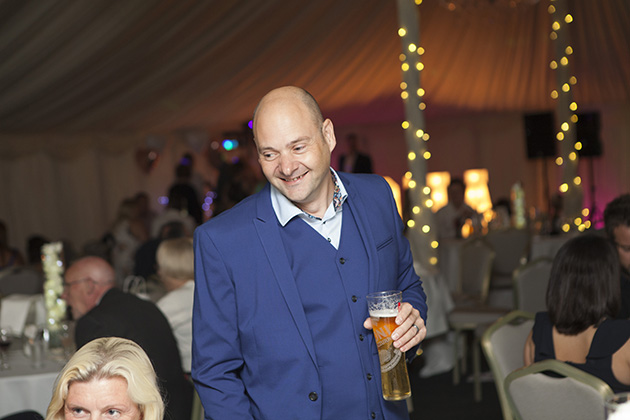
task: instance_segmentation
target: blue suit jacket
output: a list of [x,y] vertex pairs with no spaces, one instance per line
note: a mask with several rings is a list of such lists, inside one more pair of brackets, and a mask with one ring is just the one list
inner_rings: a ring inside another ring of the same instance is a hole
[[[261,192],[244,200],[232,209],[207,222],[195,231],[195,272],[196,280],[193,325],[192,374],[208,419],[283,419],[287,418],[320,419],[324,397],[314,400],[314,393],[322,394],[312,336],[280,234],[281,227],[271,205],[269,184]],[[413,261],[408,243],[402,232],[402,224],[389,187],[382,177],[375,175],[356,175],[339,173],[348,193],[348,202],[355,208],[356,222],[367,252],[369,275],[367,279],[369,291],[398,289],[403,291],[403,300],[412,304],[426,321],[426,297],[413,267]],[[361,378],[338,378],[349,386],[364,386]],[[373,349],[373,363],[378,366],[377,351],[371,331],[365,330]],[[357,357],[353,350],[347,352],[329,349],[340,357]],[[390,413],[384,401],[385,418],[398,418],[392,406]],[[410,359],[416,353],[413,349],[406,353]],[[361,323],[368,315],[367,306]]]

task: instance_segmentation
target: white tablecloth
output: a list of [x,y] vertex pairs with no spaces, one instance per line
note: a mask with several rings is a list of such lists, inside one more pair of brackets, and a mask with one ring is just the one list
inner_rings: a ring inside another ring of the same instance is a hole
[[416,272],[420,277],[423,283],[423,287],[427,297],[427,333],[426,338],[422,345],[423,351],[424,365],[421,371],[421,376],[426,377],[445,372],[451,369],[453,364],[452,348],[452,344],[445,335],[449,332],[448,314],[453,308],[454,305],[451,294],[446,283],[443,275],[439,273],[430,273],[424,270],[419,263],[415,263],[414,266]]
[[17,412],[27,410],[33,410],[44,416],[52,395],[52,391],[55,379],[64,365],[63,361],[55,360],[49,356],[44,362],[42,367],[37,369],[33,368],[30,359],[25,356],[23,350],[16,346],[20,344],[18,340],[8,354],[8,362],[12,368],[8,370],[0,370],[0,417]]

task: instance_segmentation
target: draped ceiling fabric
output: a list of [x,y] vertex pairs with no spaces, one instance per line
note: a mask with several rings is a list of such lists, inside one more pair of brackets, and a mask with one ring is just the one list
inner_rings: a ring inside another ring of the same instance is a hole
[[[397,34],[397,13],[395,0],[207,0],[0,0],[0,218],[8,223],[10,244],[23,248],[27,236],[37,233],[53,239],[66,238],[77,247],[101,235],[112,225],[119,201],[141,189],[156,199],[172,180],[172,169],[183,152],[194,150],[202,163],[201,143],[220,137],[224,131],[238,130],[250,117],[259,98],[271,88],[289,84],[304,86],[318,99],[325,115],[332,118],[337,128],[368,130],[376,165],[392,169],[391,177],[401,180],[406,164],[400,124],[404,117],[400,91],[400,40]],[[530,198],[536,192],[536,166],[523,155],[522,112],[555,109],[549,94],[556,82],[548,63],[553,57],[547,0],[521,0],[516,8],[505,7],[509,0],[423,0],[420,10],[420,43],[425,49],[422,85],[425,90],[426,119],[431,131],[432,168],[460,173],[470,167],[487,167],[492,175],[491,193],[501,197],[515,179],[523,178]],[[603,139],[606,143],[606,160],[596,168],[606,180],[606,198],[628,189],[630,151],[628,113],[630,109],[630,0],[568,0],[575,21],[570,26],[574,52],[570,60],[578,82],[573,95],[582,110],[603,110]],[[150,146],[160,150],[160,161],[149,172],[140,168],[139,160]],[[466,6],[450,11],[447,6],[452,1]],[[206,163],[206,174],[217,170]]]
[[[379,0],[261,1],[101,0],[1,0],[0,9],[0,156],[8,157],[44,149],[52,153],[74,153],[86,146],[120,151],[144,136],[200,128],[214,135],[239,127],[249,119],[256,102],[270,87],[293,84],[306,87],[319,100],[325,113],[338,117],[337,123],[401,119],[399,49],[395,1]],[[505,1],[458,1],[470,7],[448,11],[446,0],[425,0],[420,7],[421,44],[425,47],[423,79],[429,113],[459,110],[553,110],[549,94],[556,82],[548,64],[553,57],[549,39],[550,25],[547,0],[523,0],[517,8],[504,7]],[[579,82],[573,96],[581,107],[630,102],[630,2],[626,0],[568,0],[575,20],[570,26],[574,50],[572,65]]]

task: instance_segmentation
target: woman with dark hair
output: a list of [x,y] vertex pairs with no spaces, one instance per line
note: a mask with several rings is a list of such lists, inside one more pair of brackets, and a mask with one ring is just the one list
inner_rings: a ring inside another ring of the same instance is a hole
[[537,313],[534,326],[525,344],[524,361],[526,366],[547,359],[555,359],[565,362],[600,378],[610,385],[614,392],[630,392],[630,321],[614,319],[620,307],[619,265],[617,252],[614,247],[605,237],[585,235],[571,239],[559,251],[554,260],[546,295],[547,312]]

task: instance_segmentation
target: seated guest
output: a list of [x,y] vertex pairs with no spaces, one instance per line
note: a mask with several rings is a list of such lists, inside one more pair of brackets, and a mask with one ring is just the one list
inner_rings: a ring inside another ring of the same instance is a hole
[[148,280],[152,280],[157,274],[157,266],[156,255],[158,246],[163,240],[183,237],[188,235],[186,229],[182,223],[178,221],[172,221],[163,225],[158,237],[149,239],[140,246],[136,252],[134,259],[134,275],[143,277]]
[[71,308],[73,317],[76,321],[75,332],[75,341],[78,349],[95,338],[114,336],[132,340],[141,346],[151,359],[159,380],[165,386],[166,416],[171,420],[190,420],[192,397],[192,384],[186,379],[181,367],[181,361],[177,344],[167,320],[155,304],[115,288],[115,275],[113,267],[100,257],[86,257],[77,261],[69,267],[65,274],[64,290],[62,296]]
[[159,246],[157,252],[158,273],[160,280],[167,292],[156,304],[168,319],[178,344],[184,372],[191,372],[192,321],[194,293],[194,254],[192,238],[178,238],[163,241]]
[[614,244],[617,250],[619,256],[620,266],[621,307],[617,317],[620,319],[626,319],[630,318],[630,194],[625,194],[616,198],[607,205],[604,214],[605,230],[608,237]]
[[56,381],[52,398],[47,411],[46,420],[69,420],[90,418],[94,420],[99,418],[129,420],[162,420],[164,413],[164,404],[159,390],[155,372],[148,357],[141,347],[129,339],[106,337],[91,341],[74,354],[60,373]]
[[598,377],[610,385],[614,392],[630,392],[630,321],[615,319],[619,306],[619,262],[613,245],[604,236],[584,235],[572,239],[562,246],[554,260],[546,295],[547,312],[537,312],[534,325],[525,344],[524,361],[526,366],[547,359],[556,359],[567,363]]
[[20,266],[24,265],[24,260],[20,252],[16,249],[9,246],[7,228],[4,222],[0,220],[0,270],[16,266]]

